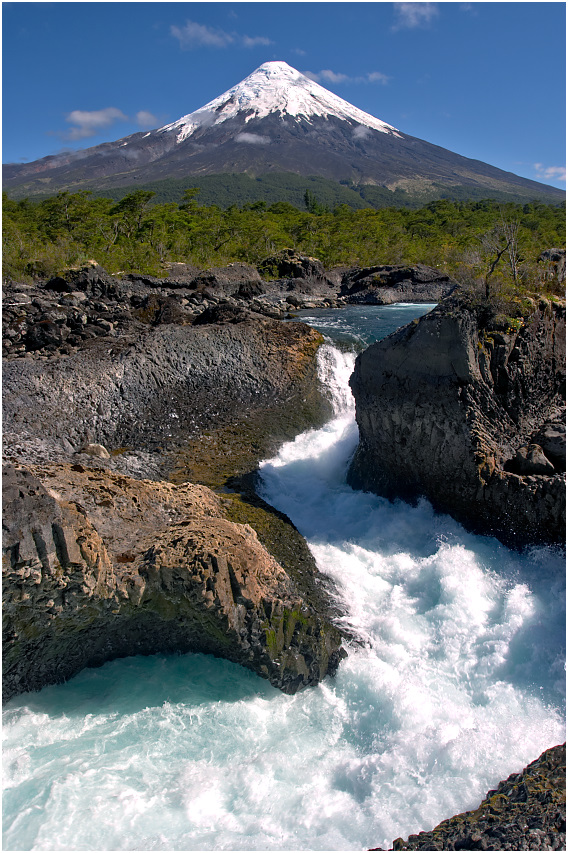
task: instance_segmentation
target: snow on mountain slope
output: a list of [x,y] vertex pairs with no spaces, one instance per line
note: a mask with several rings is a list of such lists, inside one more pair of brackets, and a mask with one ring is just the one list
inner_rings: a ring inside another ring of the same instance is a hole
[[391,135],[400,136],[395,128],[355,107],[343,99],[335,95],[282,61],[266,62],[244,80],[201,108],[159,129],[158,133],[178,131],[177,142],[181,142],[190,136],[197,128],[215,126],[244,112],[246,123],[254,118],[263,118],[272,113],[286,114],[298,118],[327,117],[332,116]]

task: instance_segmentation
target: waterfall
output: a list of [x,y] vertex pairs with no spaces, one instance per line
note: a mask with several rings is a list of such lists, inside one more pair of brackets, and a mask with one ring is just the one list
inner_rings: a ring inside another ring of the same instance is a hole
[[475,807],[489,789],[564,738],[564,656],[563,555],[559,548],[535,548],[518,555],[493,539],[469,534],[448,516],[437,515],[425,500],[413,506],[354,491],[344,483],[346,470],[358,439],[348,381],[354,357],[329,344],[320,349],[319,369],[334,405],[335,417],[321,429],[302,434],[260,465],[263,498],[287,514],[305,536],[321,570],[333,579],[344,625],[356,635],[336,677],[294,696],[284,695],[253,674],[229,662],[202,655],[136,657],[84,671],[66,684],[12,699],[4,710],[4,849],[37,850],[351,850],[390,846],[394,838],[429,828],[453,814]]

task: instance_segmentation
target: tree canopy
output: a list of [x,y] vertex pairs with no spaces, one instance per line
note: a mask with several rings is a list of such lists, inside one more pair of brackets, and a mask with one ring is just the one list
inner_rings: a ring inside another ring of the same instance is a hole
[[3,195],[4,275],[18,280],[35,275],[53,275],[68,267],[93,259],[112,273],[137,272],[160,275],[166,261],[186,262],[203,268],[241,261],[254,264],[286,247],[319,258],[326,267],[406,263],[424,263],[454,275],[493,279],[512,278],[516,284],[538,271],[537,260],[543,249],[565,246],[565,207],[535,202],[525,205],[488,200],[462,201],[436,200],[416,210],[391,207],[354,210],[343,203],[330,210],[308,186],[304,192],[304,210],[282,200],[268,206],[263,202],[247,203],[224,210],[214,205],[199,205],[199,189],[187,187],[181,202],[153,203],[153,191],[139,189],[118,201],[97,197],[88,192],[63,192],[34,204],[27,199],[15,201]]

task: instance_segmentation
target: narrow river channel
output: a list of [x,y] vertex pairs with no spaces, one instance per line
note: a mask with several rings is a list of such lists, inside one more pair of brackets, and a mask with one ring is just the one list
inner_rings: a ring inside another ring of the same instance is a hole
[[543,749],[564,741],[564,555],[559,548],[535,548],[518,555],[491,538],[469,534],[449,517],[435,514],[427,501],[412,506],[353,491],[345,483],[346,471],[358,438],[348,380],[355,357],[350,345],[364,346],[433,307],[400,305],[312,313],[302,318],[321,328],[331,341],[320,349],[320,374],[334,403],[335,417],[321,429],[302,434],[261,465],[262,497],[289,515],[308,542],[322,571],[334,578],[345,624],[360,638],[334,678],[290,698],[235,664],[201,655],[134,657],[83,672],[66,684],[12,699],[4,709],[4,850],[361,850],[373,846],[389,847],[395,837],[430,828],[448,816],[476,806],[490,788],[537,757]]

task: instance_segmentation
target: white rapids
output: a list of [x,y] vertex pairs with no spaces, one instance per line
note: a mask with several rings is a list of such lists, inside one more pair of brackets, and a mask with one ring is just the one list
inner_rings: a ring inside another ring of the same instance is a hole
[[344,625],[356,636],[336,677],[290,698],[238,666],[201,655],[132,658],[85,671],[65,685],[12,699],[4,710],[4,850],[355,850],[391,846],[394,838],[430,828],[446,817],[476,806],[490,788],[537,757],[543,749],[565,740],[563,646],[564,630],[563,554],[556,548],[536,548],[517,555],[490,538],[471,535],[448,517],[437,515],[425,500],[415,507],[351,490],[345,483],[346,470],[358,438],[347,380],[355,357],[327,345],[321,348],[320,367],[337,413],[325,427],[302,434],[261,465],[263,498],[289,515],[307,539],[321,570],[333,579]]

